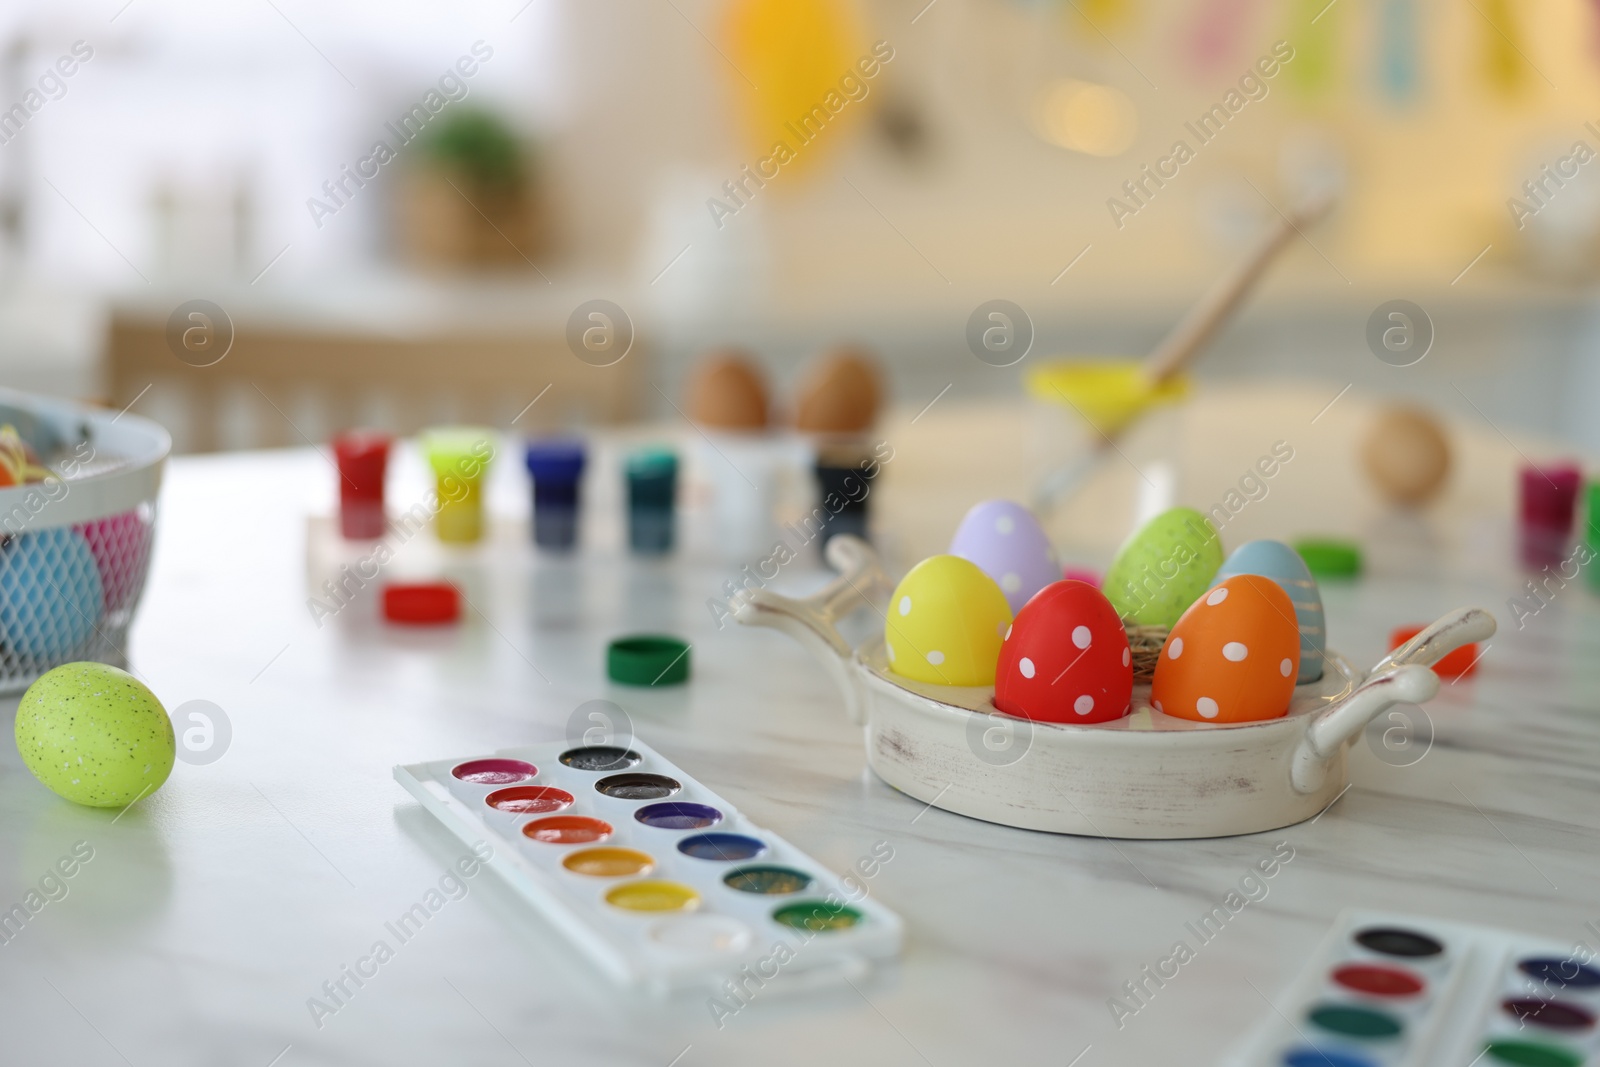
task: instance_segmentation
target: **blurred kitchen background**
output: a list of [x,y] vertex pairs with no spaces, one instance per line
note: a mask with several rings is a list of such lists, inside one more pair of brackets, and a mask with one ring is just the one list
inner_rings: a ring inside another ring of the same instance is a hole
[[[1433,408],[1600,449],[1600,339],[1591,292],[1600,259],[1600,164],[1575,148],[1600,149],[1600,5],[1582,0],[475,0],[456,5],[294,0],[59,0],[0,11],[0,383],[137,409],[171,428],[180,451],[300,444],[357,423],[405,432],[454,418],[532,430],[672,416],[690,362],[711,346],[745,345],[783,381],[807,358],[837,342],[861,343],[881,358],[895,403],[909,408],[1018,394],[1026,365],[990,367],[967,350],[966,319],[982,301],[1008,299],[1032,317],[1035,358],[1063,353],[1142,355],[1280,213],[1322,191],[1341,196],[1334,215],[1296,244],[1197,370],[1201,381],[1291,377],[1425,399]],[[1423,307],[1437,332],[1429,358],[1403,370],[1375,359],[1364,334],[1373,309],[1398,298]],[[574,309],[599,298],[623,308],[636,336],[626,359],[602,368],[574,357],[567,334]],[[195,300],[219,307],[220,363],[180,357],[172,316]],[[784,130],[856,70],[843,104],[809,145]],[[724,186],[768,158],[778,136],[799,146],[768,183],[735,200]],[[1195,152],[1140,203],[1123,191],[1183,139]],[[1219,104],[1229,121],[1204,144],[1187,126]]]

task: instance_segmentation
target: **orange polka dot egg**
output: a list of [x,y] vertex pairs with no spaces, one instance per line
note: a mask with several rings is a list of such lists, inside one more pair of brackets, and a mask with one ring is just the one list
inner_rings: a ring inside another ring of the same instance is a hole
[[1150,702],[1162,714],[1200,722],[1228,724],[1268,720],[1285,716],[1293,699],[1300,658],[1300,638],[1294,605],[1282,588],[1270,579],[1254,575],[1238,575],[1221,582],[1190,606],[1172,629],[1161,652],[1154,675]]

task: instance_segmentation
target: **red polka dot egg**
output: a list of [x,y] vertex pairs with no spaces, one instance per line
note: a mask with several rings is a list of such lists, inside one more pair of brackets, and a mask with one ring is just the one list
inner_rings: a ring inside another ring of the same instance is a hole
[[1287,712],[1294,693],[1300,653],[1300,637],[1293,604],[1278,583],[1258,575],[1239,575],[1229,578],[1206,593],[1185,612],[1172,629],[1161,652],[1153,677],[1152,704],[1163,714],[1201,722],[1238,723],[1279,718]]
[[1033,596],[1018,614],[1000,651],[995,680],[995,707],[1008,714],[1037,721],[1080,724],[1106,722],[1126,715],[1130,708],[1133,680],[1130,650],[1124,626],[1107,598],[1098,590],[1082,581],[1064,580],[1049,585]]

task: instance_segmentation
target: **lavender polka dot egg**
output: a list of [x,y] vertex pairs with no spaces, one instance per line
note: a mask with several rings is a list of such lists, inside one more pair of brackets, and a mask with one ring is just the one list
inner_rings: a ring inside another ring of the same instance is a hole
[[1032,512],[1020,504],[1005,500],[992,500],[977,504],[969,510],[957,530],[950,546],[950,554],[973,562],[1000,587],[1014,615],[1036,594],[1062,576],[1048,539]]

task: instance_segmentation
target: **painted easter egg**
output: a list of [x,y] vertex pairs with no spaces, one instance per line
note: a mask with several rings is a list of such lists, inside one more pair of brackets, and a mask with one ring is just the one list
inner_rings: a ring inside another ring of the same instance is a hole
[[1171,630],[1155,668],[1151,697],[1154,708],[1168,715],[1204,722],[1235,723],[1277,718],[1286,714],[1293,695],[1300,658],[1300,637],[1292,602],[1279,584],[1258,575],[1237,575],[1222,582],[1194,603]]
[[1062,580],[1044,588],[1018,613],[1000,652],[995,681],[994,706],[1005,713],[1038,721],[1085,723],[1106,722],[1129,712],[1134,678],[1127,634],[1115,610],[1099,591],[1080,581]]
[[0,642],[13,653],[52,660],[67,655],[86,641],[103,616],[103,585],[93,552],[82,535],[68,526],[22,532],[0,548]]
[[796,427],[804,432],[824,434],[857,434],[866,432],[876,419],[883,397],[882,374],[877,361],[870,352],[851,346],[840,346],[828,352],[810,366],[795,390],[796,399],[794,419]]
[[892,672],[924,683],[960,686],[992,685],[1002,642],[1014,617],[999,586],[972,562],[950,554],[927,558],[912,569],[898,585],[888,608],[885,638]]
[[107,613],[119,611],[131,605],[141,585],[152,540],[152,526],[134,510],[85,523],[82,532],[94,556],[101,576]]
[[1440,422],[1427,411],[1407,406],[1385,408],[1373,422],[1362,444],[1361,459],[1368,476],[1382,495],[1393,503],[1404,505],[1419,505],[1428,502],[1441,491],[1450,474],[1451,452],[1448,435]]
[[707,353],[697,364],[686,387],[685,400],[690,417],[700,425],[730,430],[757,430],[766,426],[770,416],[769,397],[764,373],[751,355],[741,350],[729,349]]
[[1177,507],[1160,514],[1141,527],[1121,546],[1105,577],[1102,589],[1123,620],[1140,625],[1173,626],[1186,609],[1206,590],[1224,559],[1219,535],[1206,517],[1192,508]]
[[1326,643],[1324,612],[1318,587],[1304,560],[1288,545],[1272,540],[1257,540],[1242,545],[1230,555],[1223,565],[1214,584],[1239,574],[1253,574],[1268,578],[1277,583],[1290,596],[1301,638],[1301,652],[1297,677],[1299,685],[1319,681],[1323,674]]
[[1067,580],[1079,581],[1089,585],[1098,590],[1102,588],[1103,580],[1099,573],[1081,566],[1068,565],[1064,567],[1062,577]]
[[165,709],[151,691],[127,672],[94,661],[64,664],[44,674],[24,693],[17,710],[14,730],[18,751],[27,767],[44,785],[70,801],[94,807],[123,807],[161,787],[171,772],[176,753],[174,733]]
[[979,503],[969,510],[957,530],[950,546],[950,554],[972,561],[999,585],[1013,613],[1019,611],[1034,594],[1059,578],[1060,574],[1050,542],[1031,511],[1019,504],[1004,499]]

